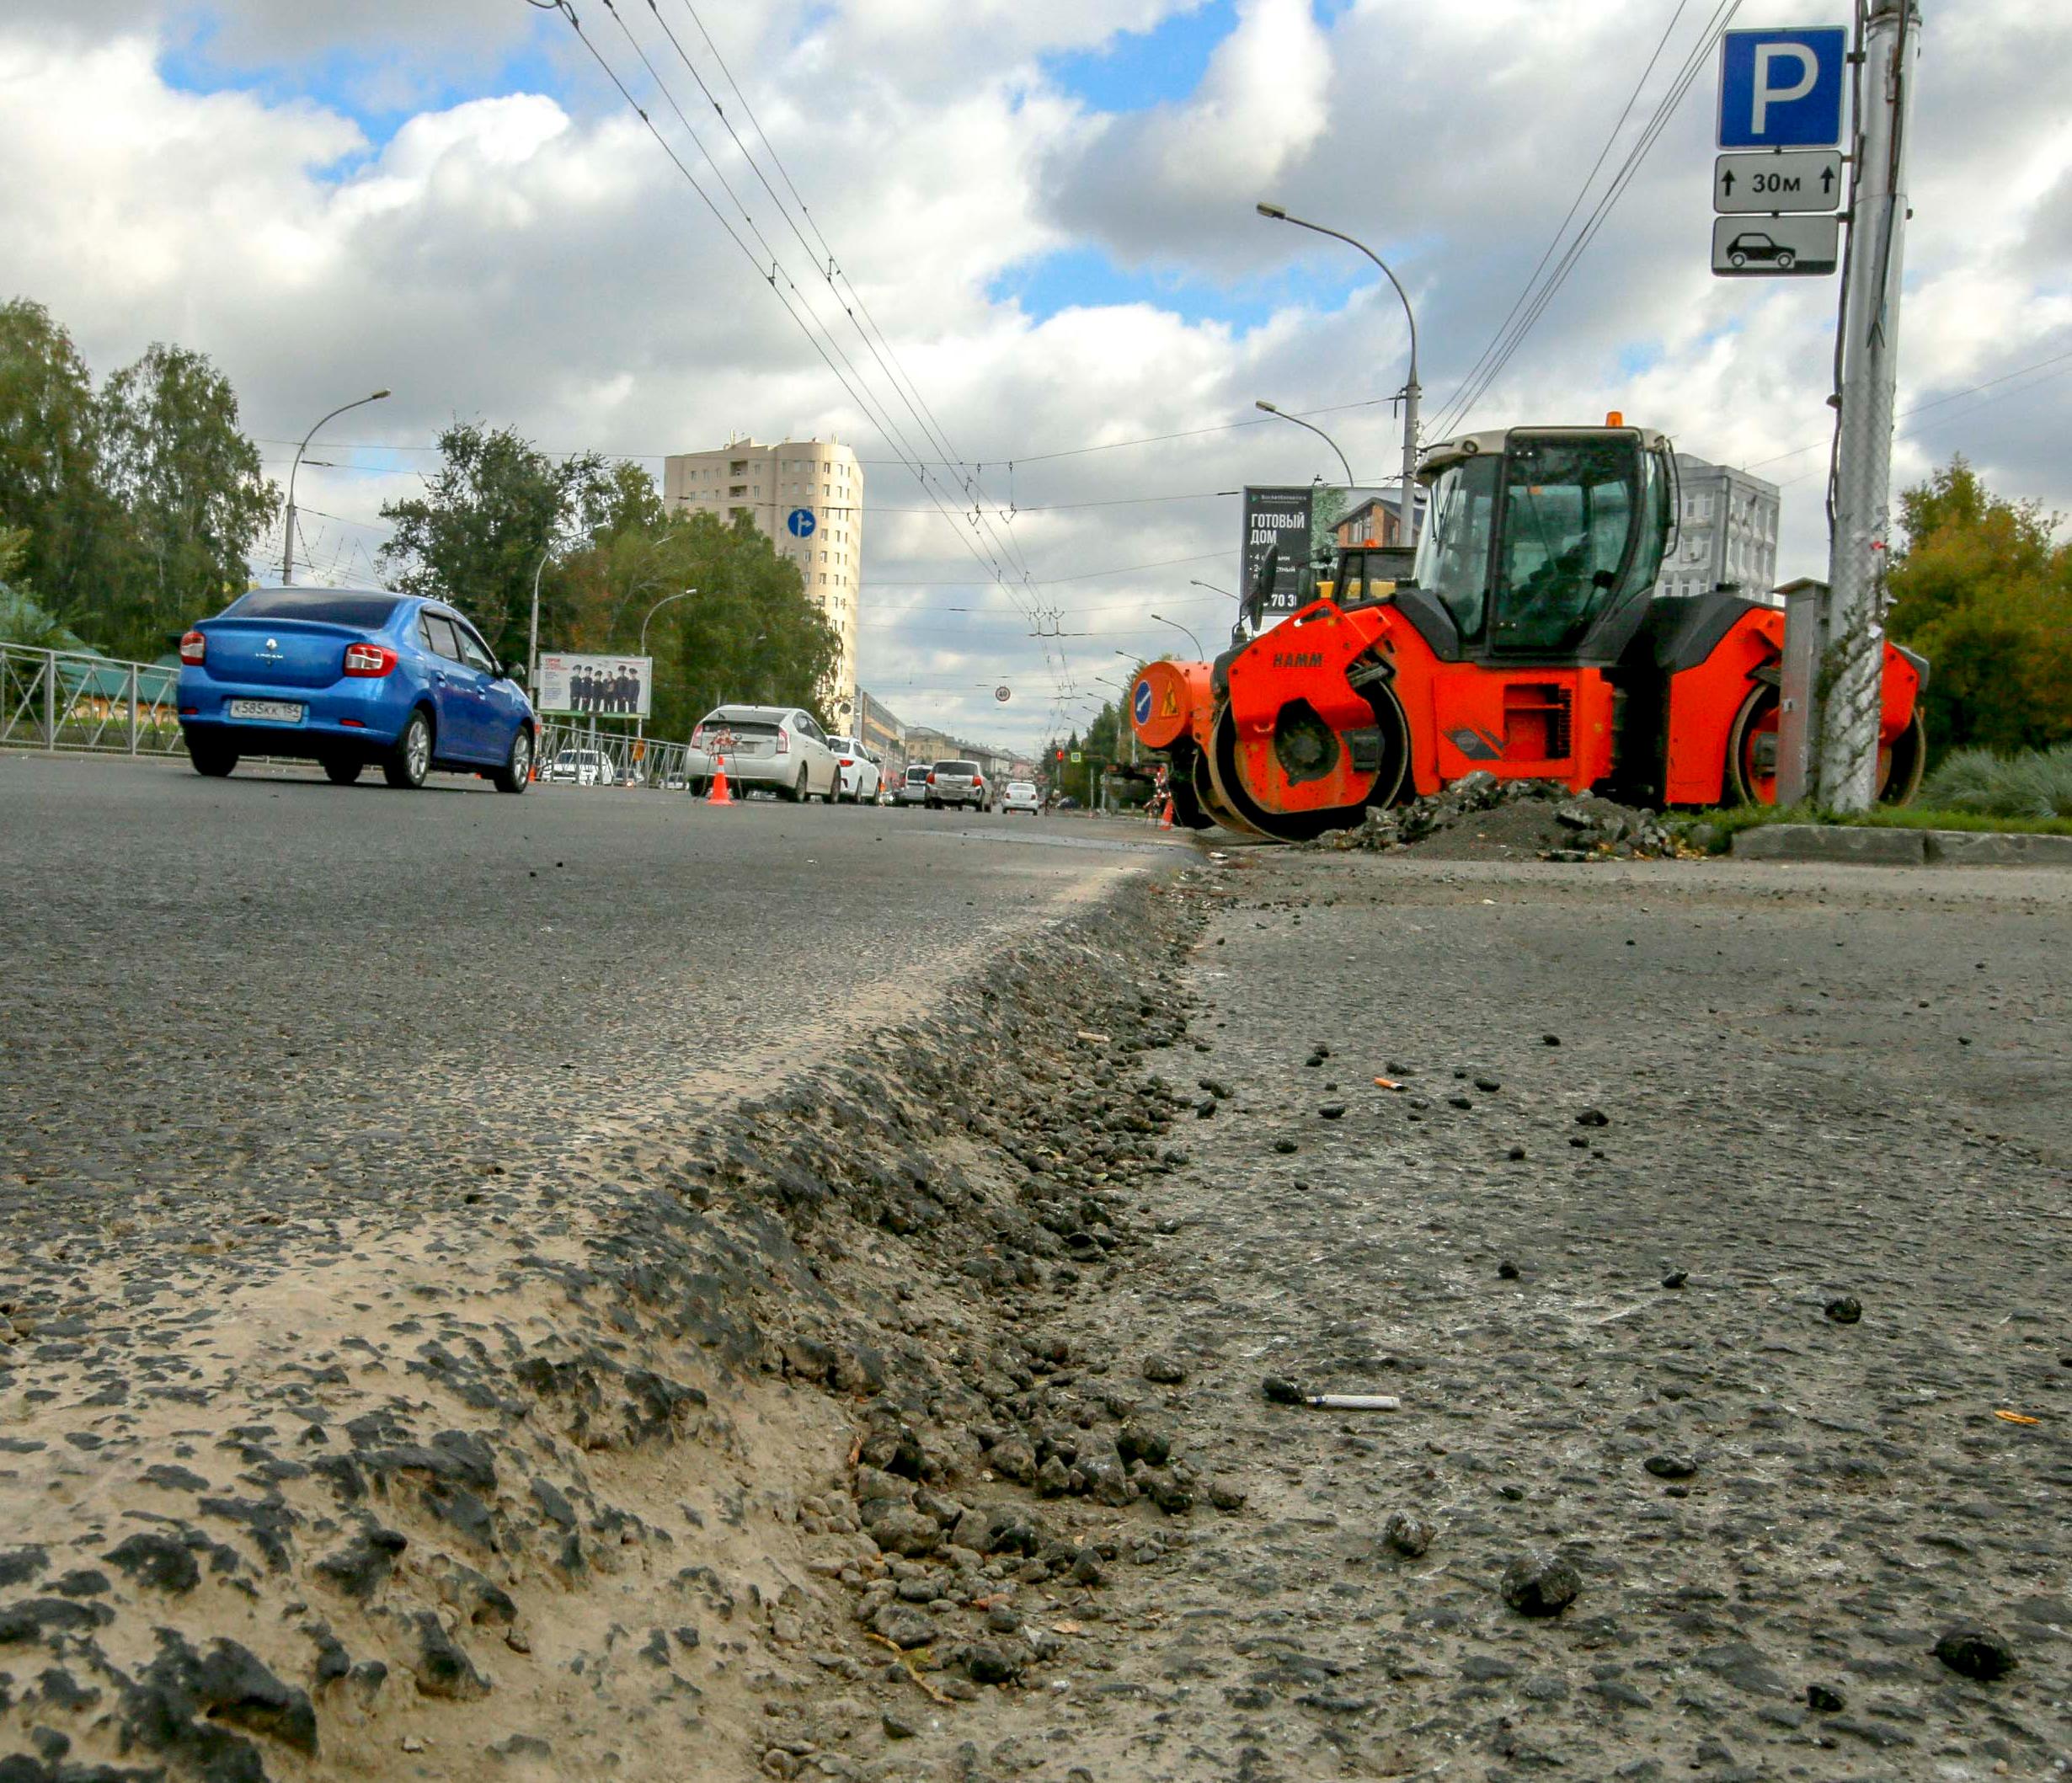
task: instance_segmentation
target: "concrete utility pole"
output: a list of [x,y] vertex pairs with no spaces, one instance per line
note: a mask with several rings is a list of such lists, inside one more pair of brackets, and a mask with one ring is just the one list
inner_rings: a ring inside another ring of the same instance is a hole
[[1814,794],[1819,804],[1839,812],[1868,810],[1875,799],[1891,515],[1889,483],[1907,199],[1905,168],[1920,15],[1916,0],[1872,0],[1859,47],[1861,95],[1855,131],[1848,267],[1838,326],[1841,360],[1839,434],[1829,577],[1831,591],[1814,695]]
[[1334,229],[1294,216],[1281,207],[1263,202],[1254,206],[1259,215],[1268,219],[1285,222],[1347,243],[1367,257],[1386,275],[1403,305],[1409,333],[1409,360],[1405,388],[1402,456],[1402,487],[1400,506],[1401,536],[1397,543],[1407,546],[1415,543],[1415,525],[1420,387],[1418,377],[1417,326],[1413,308],[1402,285],[1388,265],[1362,242]]
[[298,446],[292,463],[285,512],[284,547],[282,576],[283,586],[292,585],[296,515],[295,487],[301,461],[315,434],[331,419],[350,409],[389,398],[391,391],[382,389],[341,406],[318,419]]

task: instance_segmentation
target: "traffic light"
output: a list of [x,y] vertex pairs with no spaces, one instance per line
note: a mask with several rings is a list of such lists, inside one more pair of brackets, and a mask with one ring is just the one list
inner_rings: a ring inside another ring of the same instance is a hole
[[1055,750],[1055,761],[1061,763],[1065,761],[1065,752],[1061,747]]

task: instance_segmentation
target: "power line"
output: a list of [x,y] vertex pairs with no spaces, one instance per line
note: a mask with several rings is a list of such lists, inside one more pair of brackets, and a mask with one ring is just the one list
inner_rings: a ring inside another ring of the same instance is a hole
[[1710,57],[1710,52],[1739,9],[1744,0],[1721,0],[1642,131],[1577,234],[1503,339],[1495,357],[1450,400],[1434,431],[1443,435],[1458,430],[1473,408],[1508,366],[1604,226]]
[[[681,174],[732,240],[763,277],[787,312],[867,419],[900,451],[912,451],[895,424],[880,413],[871,398],[846,375],[828,350],[832,345],[836,355],[841,351],[830,339],[823,344],[822,335],[826,332],[815,318],[809,321],[810,310],[801,315],[804,296],[773,254],[772,272],[762,275],[759,259],[692,173],[590,36],[584,31],[571,0],[554,0],[553,9],[559,12],[627,104],[632,109]],[[627,35],[660,90],[681,120],[682,112],[610,0],[601,0]],[[1005,590],[1008,586],[1006,571],[996,558],[991,559],[959,528],[959,537],[978,562]],[[945,520],[951,519],[932,488],[925,465],[916,457],[907,466]],[[779,275],[801,302],[796,307],[778,284]],[[749,225],[761,243],[769,245],[750,221]]]

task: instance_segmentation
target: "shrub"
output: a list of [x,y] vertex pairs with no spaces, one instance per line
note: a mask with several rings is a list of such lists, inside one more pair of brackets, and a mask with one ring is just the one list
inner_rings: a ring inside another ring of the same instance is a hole
[[2003,755],[1982,748],[1955,750],[1932,773],[1924,786],[1920,803],[1932,807],[1998,815],[2032,818],[2072,818],[2072,743],[2043,750]]

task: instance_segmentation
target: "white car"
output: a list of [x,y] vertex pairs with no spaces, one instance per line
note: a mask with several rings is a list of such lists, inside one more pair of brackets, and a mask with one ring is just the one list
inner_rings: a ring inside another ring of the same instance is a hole
[[852,803],[876,803],[883,780],[882,767],[859,739],[830,735],[827,740],[829,749],[836,755],[840,775],[840,798]]
[[557,752],[544,777],[550,782],[571,783],[585,787],[595,785],[610,786],[616,783],[616,771],[609,756],[601,751],[586,749],[566,748]]
[[692,729],[686,766],[695,792],[703,795],[709,785],[715,754],[723,755],[729,787],[738,792],[766,791],[788,801],[802,803],[816,797],[831,804],[841,793],[840,763],[818,721],[802,708],[728,704],[714,709]]
[[1025,813],[1033,816],[1040,815],[1042,811],[1041,798],[1034,783],[1017,781],[1007,783],[1000,809],[1004,814]]

